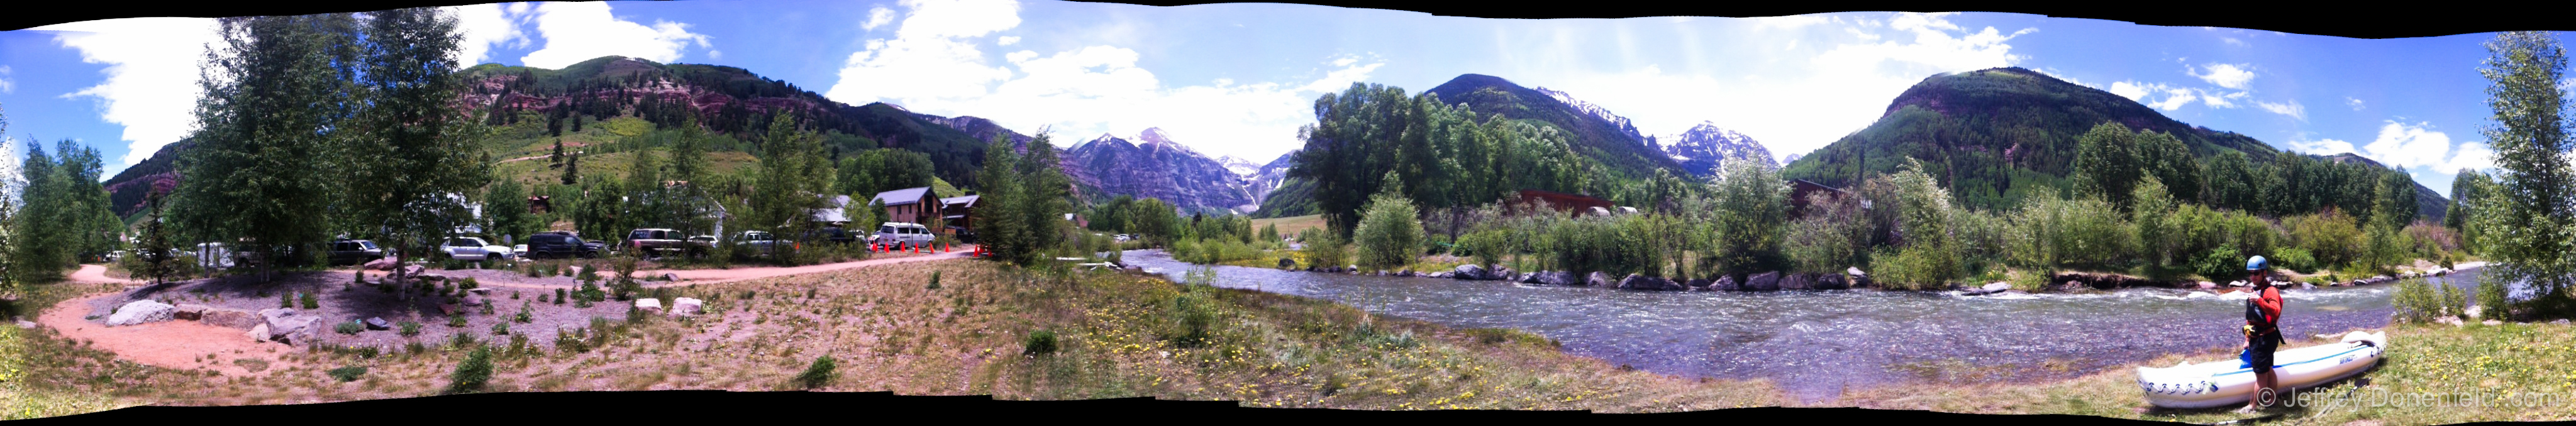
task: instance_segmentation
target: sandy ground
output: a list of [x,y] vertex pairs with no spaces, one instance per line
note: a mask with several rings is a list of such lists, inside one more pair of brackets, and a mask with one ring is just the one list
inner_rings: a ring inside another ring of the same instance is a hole
[[[250,375],[248,368],[234,363],[238,359],[252,359],[268,362],[271,369],[287,366],[276,354],[294,349],[284,344],[253,341],[241,330],[182,320],[167,321],[123,327],[106,327],[103,322],[84,319],[94,311],[89,306],[103,299],[119,297],[123,293],[107,293],[60,302],[38,318],[40,324],[52,328],[66,338],[89,342],[98,348],[118,354],[120,358],[143,364],[176,369],[212,369],[228,376]],[[132,281],[109,278],[104,275],[105,267],[98,265],[85,265],[70,277],[76,282],[140,284]]]
[[[268,362],[269,370],[293,365],[278,358],[277,353],[302,350],[282,343],[253,341],[242,330],[185,320],[175,320],[109,328],[103,321],[128,295],[124,292],[100,294],[62,301],[38,316],[39,323],[71,339],[87,342],[137,363],[177,369],[213,369],[228,377],[255,374],[234,360],[253,359]],[[578,283],[567,277],[529,278],[507,270],[432,271],[451,277],[472,277],[495,289],[496,315],[473,314],[471,326],[455,330],[436,320],[390,315],[396,311],[418,311],[397,306],[423,302],[392,302],[340,300],[351,295],[375,300],[376,289],[340,290],[336,284],[346,281],[345,272],[281,275],[278,291],[305,290],[327,295],[324,309],[316,313],[333,321],[381,314],[389,320],[409,319],[424,323],[421,337],[397,338],[388,330],[372,330],[356,335],[318,334],[323,340],[334,344],[391,347],[402,341],[439,342],[455,331],[482,333],[491,323],[504,321],[524,301],[546,292],[531,292],[516,301],[504,295],[519,289],[573,288]],[[638,275],[676,275],[682,282],[648,282],[647,287],[728,282],[791,275],[819,273],[902,263],[964,258],[969,251],[950,252],[796,267],[764,267],[727,269],[638,271]],[[558,305],[540,310],[537,322],[513,325],[515,329],[551,337],[553,328],[586,326],[591,316],[622,317],[623,304],[611,301],[584,310]],[[188,290],[205,289],[215,294],[236,293],[230,299],[200,300],[185,295],[181,301],[250,310],[274,306],[273,299],[250,297],[242,279],[193,280],[162,291],[160,295],[185,294]],[[131,290],[142,283],[108,277],[102,265],[85,265],[70,276],[76,282],[127,284]],[[371,279],[381,279],[382,273],[370,271]],[[741,340],[745,334],[727,340]]]

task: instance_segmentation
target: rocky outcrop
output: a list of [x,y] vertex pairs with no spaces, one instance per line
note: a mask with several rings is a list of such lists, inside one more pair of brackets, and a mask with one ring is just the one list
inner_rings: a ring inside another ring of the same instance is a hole
[[107,325],[112,326],[125,326],[170,320],[174,318],[175,306],[151,300],[137,300],[121,305],[107,318]]
[[1454,268],[1451,275],[1456,279],[1481,280],[1493,279],[1488,275],[1489,271],[1479,265],[1468,264],[1470,265],[1460,265]]
[[1707,287],[1708,290],[1715,291],[1739,291],[1743,290],[1740,281],[1731,276],[1721,276],[1712,281]]
[[1781,274],[1777,272],[1765,272],[1749,276],[1743,286],[1743,290],[1750,291],[1775,291],[1780,289],[1779,283]]

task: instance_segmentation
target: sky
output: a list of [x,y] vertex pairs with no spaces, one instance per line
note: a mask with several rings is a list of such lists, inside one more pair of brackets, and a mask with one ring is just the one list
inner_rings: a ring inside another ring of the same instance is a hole
[[[1106,134],[1131,139],[1151,127],[1203,153],[1266,163],[1301,145],[1296,128],[1313,123],[1313,100],[1356,83],[1385,84],[1418,93],[1466,73],[1495,75],[1525,86],[1553,88],[1631,119],[1641,132],[1666,140],[1702,121],[1751,136],[1780,158],[1811,151],[1874,122],[1901,91],[1935,74],[2015,65],[2131,98],[2185,123],[2249,135],[2283,149],[2319,154],[2353,152],[2408,171],[2420,183],[2447,195],[2455,171],[2494,164],[2478,130],[2489,124],[2484,80],[2477,72],[2489,34],[2374,40],[2224,28],[2146,26],[2117,21],[1996,13],[1839,13],[1767,18],[1677,17],[1524,20],[1433,16],[1428,13],[1288,4],[1217,4],[1170,7],[1049,1],[976,0],[930,1],[691,0],[666,2],[503,3],[455,7],[465,39],[465,62],[555,68],[606,55],[741,67],[851,105],[886,101],[923,114],[980,116],[1026,134],[1045,126],[1061,147]],[[24,140],[72,139],[102,151],[108,177],[191,132],[197,62],[214,36],[211,18],[132,18],[68,23],[0,33],[0,105],[9,121],[10,158],[23,158]]]

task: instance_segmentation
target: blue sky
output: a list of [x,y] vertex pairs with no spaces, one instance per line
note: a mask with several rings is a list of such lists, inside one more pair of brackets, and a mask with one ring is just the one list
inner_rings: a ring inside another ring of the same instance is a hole
[[[2409,170],[2422,184],[2447,194],[2454,171],[2493,164],[2477,130],[2486,124],[2485,82],[2476,71],[2488,34],[2373,40],[2221,28],[2141,26],[2124,22],[2017,14],[1841,13],[1753,19],[1696,17],[1524,20],[1443,17],[1415,12],[1284,4],[1229,4],[1170,7],[1046,1],[908,1],[695,0],[671,2],[508,3],[457,7],[473,61],[553,68],[606,54],[741,67],[854,105],[884,100],[921,113],[983,116],[1025,133],[1047,125],[1063,146],[1107,133],[1129,138],[1154,127],[1201,152],[1266,162],[1300,145],[1294,129],[1312,121],[1311,101],[1356,82],[1387,84],[1418,93],[1464,73],[1498,75],[1520,84],[1559,90],[1632,119],[1643,133],[1669,136],[1704,121],[1752,136],[1778,156],[1805,153],[1869,124],[1903,89],[1935,73],[2017,65],[2137,99],[2183,122],[2247,134],[2279,147],[2313,153],[2355,152]],[[0,33],[0,97],[13,139],[76,139],[103,151],[109,176],[189,132],[197,60],[211,36],[212,19],[137,18],[81,22]]]

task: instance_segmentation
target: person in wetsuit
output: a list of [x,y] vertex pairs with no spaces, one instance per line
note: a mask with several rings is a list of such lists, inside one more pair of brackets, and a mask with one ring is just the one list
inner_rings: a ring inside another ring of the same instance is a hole
[[2258,386],[2247,407],[2239,411],[2250,412],[2267,408],[2276,401],[2278,382],[2273,370],[2275,353],[2284,340],[2278,326],[2283,304],[2279,289],[2269,280],[2267,260],[2260,256],[2255,256],[2247,263],[2248,281],[2254,286],[2256,295],[2245,300],[2245,313],[2247,324],[2243,329],[2247,341],[2241,358],[2256,376]]

